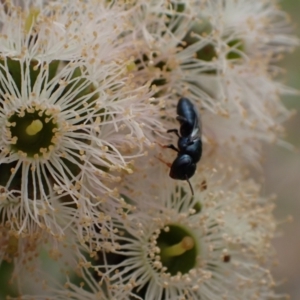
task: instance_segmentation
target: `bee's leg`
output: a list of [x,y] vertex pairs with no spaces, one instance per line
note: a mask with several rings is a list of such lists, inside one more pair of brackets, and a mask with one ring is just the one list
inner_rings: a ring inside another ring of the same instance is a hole
[[164,145],[157,142],[158,145],[163,148],[169,148],[177,152],[179,152],[179,150],[172,144]]
[[179,150],[172,144],[168,144],[170,145],[164,145],[163,148],[169,148],[179,153]]
[[166,131],[168,132],[166,133],[173,133],[174,132],[177,136],[177,137],[181,138],[180,137],[178,130],[179,129],[170,129]]
[[166,165],[170,168],[172,165],[171,163],[166,162],[162,159],[159,157],[155,156],[155,158],[156,158],[160,161]]

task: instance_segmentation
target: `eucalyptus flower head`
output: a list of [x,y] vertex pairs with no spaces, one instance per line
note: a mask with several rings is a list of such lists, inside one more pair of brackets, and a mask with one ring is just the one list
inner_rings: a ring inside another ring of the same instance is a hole
[[25,236],[18,235],[7,237],[5,242],[2,235],[0,240],[1,246],[1,252],[4,245],[11,260],[5,260],[11,264],[9,269],[5,277],[9,276],[8,280],[11,287],[10,291],[15,295],[36,294],[40,294],[46,297],[47,289],[57,287],[61,282],[66,280],[66,274],[74,274],[79,269],[78,258],[78,251],[79,247],[77,237],[72,231],[66,229],[65,236],[58,239],[40,228],[35,233]]
[[[242,299],[252,299],[253,295],[260,299],[267,299],[275,294],[272,290],[274,282],[268,269],[273,254],[270,244],[276,226],[272,214],[273,205],[266,199],[260,198],[256,184],[250,181],[238,181],[239,175],[232,171],[218,175],[211,171],[196,177],[203,183],[195,188],[195,196],[191,197],[186,186],[176,183],[166,176],[164,168],[150,157],[146,173],[138,172],[126,177],[122,195],[130,204],[135,206],[135,210],[129,213],[126,218],[112,218],[116,232],[114,247],[109,254],[105,251],[98,251],[98,262],[91,262],[91,267],[95,269],[100,281],[108,280],[113,288],[128,289],[138,299],[211,299]],[[137,182],[135,175],[143,176],[143,182]]]
[[114,53],[121,50],[125,45],[120,43],[116,38],[121,34],[124,29],[126,20],[126,14],[119,5],[112,6],[105,1],[93,1],[87,2],[78,0],[56,1],[35,0],[25,1],[15,1],[4,1],[0,2],[1,30],[0,38],[1,42],[0,50],[1,54],[12,57],[21,57],[25,54],[36,60],[68,60],[81,59],[89,54],[89,60],[94,60],[95,52],[99,55],[104,52],[106,57],[101,56],[100,59],[111,60]]
[[[9,285],[6,290],[10,292],[5,296],[20,295],[27,293],[37,293],[43,290],[43,286],[46,282],[46,278],[53,276],[58,280],[62,279],[62,274],[60,268],[71,270],[75,270],[77,265],[75,259],[75,251],[70,251],[75,244],[76,236],[69,231],[64,232],[68,238],[57,238],[45,230],[39,227],[35,229],[34,233],[26,234],[17,234],[9,231],[5,228],[0,228],[0,242],[1,248],[0,255],[1,265],[5,270],[2,279],[2,295],[6,280]],[[44,270],[49,275],[41,277],[42,281],[38,283],[36,279]]]
[[[43,234],[38,237],[32,235],[30,240],[23,241],[23,246],[21,250],[26,250],[19,256],[14,258],[14,269],[10,278],[10,284],[14,287],[13,294],[19,294],[22,299],[39,299],[43,300],[48,299],[78,299],[97,299],[101,300],[124,299],[131,295],[129,290],[114,287],[110,285],[107,278],[100,281],[96,280],[95,272],[90,268],[91,264],[87,259],[84,249],[78,240],[78,236],[70,228],[66,230],[66,234],[61,240],[53,239],[52,235]],[[17,244],[11,241],[9,245],[10,250],[14,249],[17,254],[16,248]],[[7,296],[8,299],[16,299],[10,296]],[[5,245],[0,238],[1,245]]]
[[[160,1],[150,1],[146,4],[142,1],[138,1],[133,9],[132,50],[136,65],[136,73],[140,82],[151,81],[157,95],[164,95],[168,100],[165,105],[169,107],[182,95],[191,99],[202,113],[204,139],[211,141],[211,146],[215,146],[218,153],[227,152],[255,164],[259,155],[257,143],[248,143],[249,140],[265,141],[272,142],[282,135],[283,130],[282,123],[291,115],[279,100],[280,94],[296,93],[271,77],[280,70],[274,65],[275,59],[300,43],[290,32],[290,28],[286,14],[280,11],[273,1],[198,1],[180,2]],[[246,143],[249,147],[242,147]]]
[[[152,104],[152,93],[148,84],[137,85],[130,73],[129,61],[119,56],[124,46],[117,41],[120,33],[109,20],[105,5],[96,5],[94,14],[100,6],[102,14],[98,15],[92,14],[93,6],[81,1],[61,3],[61,10],[57,9],[58,2],[50,2],[48,6],[38,0],[40,10],[35,15],[27,3],[23,8],[7,3],[1,5],[2,12],[7,18],[2,28],[3,34],[2,38],[7,39],[6,48],[1,50],[0,79],[0,173],[2,225],[8,221],[9,228],[17,232],[28,231],[32,222],[47,228],[54,234],[64,234],[58,222],[50,219],[60,214],[56,207],[70,207],[70,213],[75,206],[81,212],[73,218],[95,215],[93,211],[96,206],[101,204],[100,200],[113,192],[114,186],[119,179],[118,172],[132,172],[128,165],[134,157],[144,155],[144,146],[152,143],[151,129],[161,125],[157,117],[159,107]],[[79,31],[81,22],[98,27],[99,35]],[[76,37],[81,38],[79,45],[74,52],[63,51],[63,45],[75,43]],[[59,19],[65,29],[70,29],[71,37],[68,30],[62,30],[57,43],[50,37],[57,38],[56,27]],[[48,48],[54,44],[60,47],[53,51]],[[12,21],[21,17],[17,27]],[[119,15],[115,11],[114,20],[118,19]],[[119,199],[114,199],[111,204],[118,203]],[[119,25],[124,23],[121,14]],[[50,35],[45,39],[44,30]],[[13,215],[17,216],[11,220],[6,219]],[[13,34],[15,30],[19,30],[19,34]],[[75,21],[70,23],[69,18]],[[10,41],[9,38],[18,40]]]

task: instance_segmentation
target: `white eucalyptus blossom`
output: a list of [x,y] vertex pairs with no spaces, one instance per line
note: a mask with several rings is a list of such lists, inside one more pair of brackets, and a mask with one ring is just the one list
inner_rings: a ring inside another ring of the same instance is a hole
[[[269,299],[276,296],[272,289],[275,284],[268,269],[273,254],[270,244],[276,226],[272,214],[273,205],[265,199],[259,197],[256,184],[250,181],[237,181],[238,176],[232,171],[225,172],[221,175],[207,172],[196,179],[207,177],[195,191],[195,197],[191,197],[187,187],[178,184],[167,177],[163,168],[150,159],[151,167],[127,176],[122,194],[127,201],[136,207],[136,210],[128,214],[126,218],[112,219],[116,230],[115,246],[111,253],[98,252],[98,262],[91,262],[92,266],[97,272],[100,280],[104,282],[108,277],[112,289],[129,289],[137,299],[151,300],[157,299]],[[137,183],[135,175],[143,176],[143,182]],[[266,262],[261,263],[262,256]]]
[[[2,296],[6,282],[8,283],[7,290],[11,292],[5,296],[9,296],[28,293],[36,293],[43,290],[43,285],[44,281],[37,284],[34,282],[35,276],[45,270],[58,280],[63,277],[60,269],[61,265],[56,265],[52,262],[58,262],[73,271],[77,265],[74,260],[75,252],[70,252],[68,246],[72,245],[72,238],[74,243],[74,236],[70,232],[66,232],[68,239],[64,239],[55,237],[46,230],[39,228],[35,228],[35,231],[28,234],[19,234],[6,230],[8,228],[0,227],[0,243],[1,249],[0,254],[1,266],[6,268],[5,272],[1,269],[2,278],[1,285]],[[47,279],[44,275],[43,280]]]
[[[276,76],[281,72],[275,62],[300,42],[291,33],[288,19],[273,0],[148,0],[119,1],[95,0],[2,0],[0,4],[0,265],[3,261],[14,264],[10,282],[17,282],[20,299],[183,300],[259,300],[282,299],[273,291],[276,283],[271,274],[274,252],[271,243],[276,231],[277,223],[273,216],[273,199],[261,195],[260,188],[247,168],[249,163],[259,167],[262,141],[282,143],[283,123],[291,114],[280,101],[280,95],[295,92],[284,86]],[[170,179],[170,166],[185,154],[198,166],[195,173],[188,174],[176,164],[176,170],[183,180]],[[176,106],[181,96],[190,99],[192,112],[178,118],[182,112]],[[202,157],[197,161],[186,151],[188,146]],[[193,127],[192,132],[183,132],[183,124]]]
[[[84,183],[88,182],[91,186],[96,185],[98,194],[110,191],[109,182],[118,179],[107,171],[127,170],[127,163],[136,155],[142,155],[142,146],[147,140],[143,132],[143,123],[145,128],[153,126],[157,121],[150,121],[153,117],[151,101],[147,86],[135,88],[127,77],[122,77],[125,69],[116,64],[101,66],[102,73],[97,75],[87,72],[81,62],[71,62],[60,68],[57,74],[51,74],[57,63],[38,65],[34,68],[30,59],[18,61],[7,58],[1,66],[0,78],[2,103],[0,114],[1,133],[0,140],[1,185],[4,193],[12,192],[19,197],[22,204],[25,222],[28,214],[38,223],[44,214],[44,210],[54,210],[52,203],[59,194],[68,193],[70,200],[64,200],[70,204],[81,206],[83,202],[90,202],[89,198],[93,195]],[[9,72],[13,69],[21,72],[18,83]],[[126,148],[137,148],[136,152],[125,153]],[[4,209],[14,209],[13,206],[5,205]],[[20,230],[25,226],[19,224]],[[144,116],[146,109],[148,114]]]
[[53,60],[66,60],[68,61],[85,58],[90,61],[93,60],[96,52],[101,60],[112,60],[113,55],[117,52],[121,54],[125,44],[120,43],[119,37],[125,29],[126,13],[121,7],[109,5],[106,1],[93,1],[87,2],[78,0],[54,1],[30,0],[32,1],[3,1],[0,4],[0,13],[1,19],[0,27],[1,31],[0,38],[0,51],[3,56],[18,57],[28,56],[38,61]]
[[[265,141],[272,142],[282,135],[282,123],[291,115],[279,100],[280,94],[296,93],[270,77],[280,70],[274,66],[275,57],[289,51],[300,42],[292,35],[286,14],[280,11],[273,1],[190,1],[186,2],[174,1],[160,1],[138,1],[133,10],[132,47],[137,66],[136,76],[140,82],[151,81],[158,94],[168,97],[167,106],[171,105],[183,95],[191,99],[201,112],[204,121],[203,131],[205,140],[210,141],[210,146],[215,146],[218,156],[227,151],[255,165],[259,157],[259,148],[256,143],[249,143],[249,140]],[[242,147],[246,143],[249,147]]]
[[19,295],[30,294],[37,294],[41,293],[45,296],[47,287],[53,287],[66,279],[66,274],[71,274],[78,269],[78,251],[77,236],[73,234],[70,230],[66,230],[66,235],[62,238],[58,239],[44,230],[39,229],[33,234],[22,237],[21,236],[9,237],[6,244],[3,244],[9,252],[7,254],[13,263],[13,268],[9,280],[12,287],[13,295],[18,291]]
[[[8,248],[11,252],[14,248],[16,254],[18,252],[16,248],[21,245],[24,252],[20,257],[14,257],[15,267],[11,275],[10,282],[13,287],[18,287],[18,291],[23,299],[39,299],[43,300],[48,299],[92,299],[106,300],[117,299],[124,299],[132,295],[129,289],[123,289],[110,286],[108,279],[97,281],[98,276],[91,267],[91,263],[89,262],[84,254],[84,248],[78,242],[78,236],[68,229],[64,238],[60,240],[54,240],[52,235],[32,235],[31,239],[25,239],[21,241],[10,241]],[[1,245],[7,245],[0,240]],[[15,298],[8,296],[9,300]]]
[[[97,199],[112,191],[113,187],[112,182],[118,181],[118,175],[113,175],[122,170],[131,171],[127,165],[136,156],[143,155],[143,145],[150,142],[152,128],[160,124],[156,117],[159,107],[153,105],[149,85],[137,85],[130,74],[130,59],[122,59],[120,54],[124,46],[118,38],[121,34],[118,25],[125,31],[123,15],[111,10],[107,3],[90,5],[81,1],[38,3],[33,2],[22,7],[4,2],[0,8],[4,18],[1,37],[8,42],[0,44],[5,48],[0,49],[2,59],[0,79],[2,100],[0,111],[1,134],[0,139],[0,160],[2,177],[0,184],[4,195],[13,193],[13,197],[19,197],[18,204],[8,198],[3,201],[4,216],[10,215],[9,210],[15,210],[15,205],[20,205],[23,217],[13,228],[20,232],[26,228],[26,220],[32,219],[38,224],[46,224],[50,231],[55,232],[44,217],[56,213],[52,201],[64,202],[65,206],[77,206],[83,216],[93,214],[93,207],[100,203]],[[58,36],[56,30],[57,23],[63,28]],[[68,194],[65,198],[59,199],[62,194]],[[19,22],[17,26],[13,22],[16,18]],[[55,50],[48,47],[57,47]]]

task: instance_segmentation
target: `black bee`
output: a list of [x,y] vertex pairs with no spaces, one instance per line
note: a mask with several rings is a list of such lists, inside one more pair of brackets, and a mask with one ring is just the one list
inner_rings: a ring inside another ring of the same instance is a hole
[[178,141],[177,148],[172,144],[164,146],[164,147],[173,149],[178,153],[177,157],[172,164],[170,170],[169,176],[174,179],[182,180],[186,180],[189,184],[191,189],[192,195],[194,195],[193,189],[189,180],[194,174],[196,170],[196,165],[199,161],[201,157],[202,153],[201,128],[200,118],[196,109],[192,102],[186,98],[182,98],[178,101],[177,108],[177,115],[176,119],[180,122],[180,135],[177,129],[171,129],[167,131],[168,133],[173,132],[179,137]]

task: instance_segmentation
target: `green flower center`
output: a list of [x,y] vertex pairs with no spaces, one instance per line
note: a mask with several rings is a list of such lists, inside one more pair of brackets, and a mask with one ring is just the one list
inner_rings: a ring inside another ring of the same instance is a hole
[[173,224],[168,226],[168,231],[162,231],[159,236],[157,240],[157,244],[160,249],[160,256],[163,266],[167,268],[167,272],[168,272],[173,276],[180,272],[182,274],[188,273],[192,269],[196,266],[198,253],[198,248],[197,241],[189,229],[177,224]]
[[12,114],[9,118],[7,128],[10,133],[11,141],[11,150],[15,152],[20,152],[25,153],[27,157],[33,157],[42,156],[50,152],[53,147],[56,143],[57,132],[58,130],[56,117],[53,114],[49,109],[38,108],[33,106],[29,108],[24,108],[19,111]]

